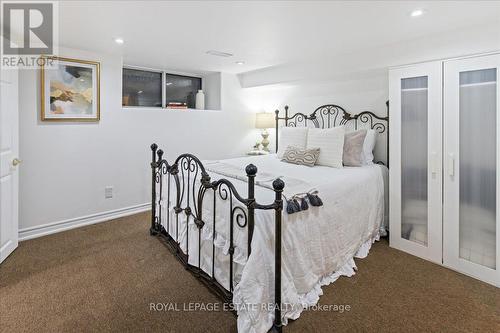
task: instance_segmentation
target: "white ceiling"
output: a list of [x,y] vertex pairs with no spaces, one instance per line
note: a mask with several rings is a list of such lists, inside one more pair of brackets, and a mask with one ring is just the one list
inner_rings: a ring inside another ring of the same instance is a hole
[[[122,54],[126,64],[183,71],[220,71],[238,73],[294,62],[327,57],[399,42],[463,27],[496,22],[500,23],[500,1],[261,1],[98,1],[61,1],[59,9],[60,45],[105,53]],[[224,58],[206,55],[207,49],[233,53],[234,57]],[[410,12],[420,7],[426,11],[425,15],[415,18],[410,17]],[[119,45],[112,40],[117,37],[125,39],[125,44]],[[235,61],[245,61],[245,65],[237,65]]]

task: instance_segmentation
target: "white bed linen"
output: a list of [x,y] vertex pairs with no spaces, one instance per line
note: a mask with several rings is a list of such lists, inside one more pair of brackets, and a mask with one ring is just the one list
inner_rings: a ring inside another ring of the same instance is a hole
[[[245,166],[251,163],[268,173],[302,179],[314,185],[324,203],[324,207],[312,207],[308,210],[289,215],[284,210],[282,226],[282,283],[283,321],[298,318],[306,305],[315,305],[321,293],[321,286],[332,282],[342,275],[352,276],[355,267],[353,257],[364,257],[368,252],[371,243],[379,237],[381,225],[384,218],[384,179],[388,169],[378,165],[368,165],[361,167],[346,167],[339,169],[320,166],[308,167],[281,162],[275,155],[267,155],[224,160],[224,162],[241,168],[243,174]],[[251,256],[247,259],[246,246],[247,242],[246,229],[234,228],[234,243],[236,247],[234,257],[235,285],[233,301],[238,308],[238,332],[267,332],[273,322],[273,312],[271,307],[267,310],[259,305],[274,303],[274,211],[255,210],[255,227]],[[212,193],[207,192],[203,209],[205,224],[201,236],[202,242],[201,259],[195,250],[198,245],[198,229],[191,218],[189,229],[189,262],[196,266],[199,258],[202,269],[212,275],[212,238],[213,234]],[[229,200],[223,201],[218,198],[216,224],[216,261],[214,274],[218,281],[228,289],[229,259],[227,255],[229,244]],[[256,185],[256,200],[262,204],[273,203],[275,192]],[[179,220],[179,241],[186,252],[186,229],[181,227],[185,222],[185,215],[181,214]],[[234,179],[230,179],[240,193],[246,197],[248,183]],[[175,215],[171,210],[169,232],[175,236]],[[227,177],[210,174],[213,180]],[[165,227],[166,210],[161,220]]]

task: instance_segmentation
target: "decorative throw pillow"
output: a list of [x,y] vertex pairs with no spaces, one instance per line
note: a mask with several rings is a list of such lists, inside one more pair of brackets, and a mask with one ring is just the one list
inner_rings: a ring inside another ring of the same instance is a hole
[[277,154],[279,158],[282,158],[284,153],[288,146],[292,146],[303,149],[306,148],[307,137],[308,129],[307,127],[283,127],[279,129],[280,133],[278,144],[278,150]]
[[307,137],[307,148],[320,148],[320,155],[316,164],[338,168],[342,168],[342,162],[345,130],[344,126],[337,127],[326,129],[310,128]]
[[296,147],[292,146],[288,146],[285,151],[281,160],[289,163],[308,166],[312,167],[317,161],[320,155],[320,148],[303,149]]
[[368,165],[373,164],[374,157],[373,152],[376,142],[376,131],[372,129],[368,129],[367,132],[364,142],[363,147],[362,160],[364,165]]
[[361,166],[364,162],[362,158],[363,148],[367,131],[366,129],[350,132],[345,134],[343,152],[343,166]]

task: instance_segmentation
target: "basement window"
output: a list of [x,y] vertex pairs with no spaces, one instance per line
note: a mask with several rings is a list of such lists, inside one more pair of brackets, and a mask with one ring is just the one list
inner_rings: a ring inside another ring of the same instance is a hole
[[159,70],[153,70],[130,66],[123,68],[122,77],[122,106],[135,108],[140,107],[158,108],[179,109],[195,109],[196,105],[196,95],[202,88],[202,78],[194,76],[174,74]]
[[122,106],[141,107],[162,107],[162,72],[149,71],[129,68],[123,68],[122,81]]
[[166,92],[166,108],[185,108],[194,109],[196,102],[196,95],[198,91],[202,89],[202,79],[198,77],[193,77],[189,76],[179,75],[170,74],[166,73],[166,82],[165,86]]

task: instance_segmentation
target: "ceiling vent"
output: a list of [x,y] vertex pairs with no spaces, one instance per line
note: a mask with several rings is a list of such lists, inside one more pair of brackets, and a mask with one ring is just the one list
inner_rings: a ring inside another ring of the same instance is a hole
[[229,57],[233,56],[233,54],[225,52],[218,51],[214,50],[210,50],[206,52],[206,53],[210,55],[224,57]]

